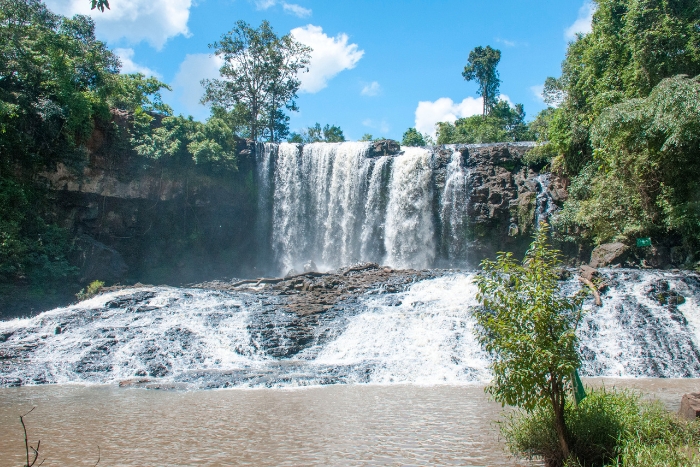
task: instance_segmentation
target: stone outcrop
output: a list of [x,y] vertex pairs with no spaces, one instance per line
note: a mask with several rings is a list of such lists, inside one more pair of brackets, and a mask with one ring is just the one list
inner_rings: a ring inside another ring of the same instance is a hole
[[329,273],[307,272],[281,278],[264,278],[232,282],[215,281],[196,284],[197,288],[233,291],[249,291],[254,294],[264,290],[266,296],[274,296],[282,298],[283,309],[294,312],[301,317],[326,311],[339,303],[359,297],[368,292],[394,293],[404,291],[408,286],[416,281],[438,276],[443,273],[439,271],[397,270],[371,262]]
[[700,393],[690,393],[682,396],[681,405],[678,413],[680,417],[690,420],[695,420],[700,414]]
[[603,267],[615,264],[621,264],[626,259],[629,252],[629,248],[626,244],[619,243],[611,243],[599,245],[592,251],[589,266],[593,268]]

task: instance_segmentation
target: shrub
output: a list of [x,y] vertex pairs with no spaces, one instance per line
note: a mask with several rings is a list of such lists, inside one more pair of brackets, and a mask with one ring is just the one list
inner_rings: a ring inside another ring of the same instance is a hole
[[[700,424],[696,422],[686,422],[667,412],[659,402],[642,402],[637,394],[626,391],[607,391],[603,389],[590,391],[588,396],[576,407],[570,404],[566,408],[566,418],[574,462],[581,466],[604,466],[635,467],[658,466],[685,466],[698,465],[697,451],[690,446],[696,446],[700,440]],[[501,433],[505,437],[508,448],[513,454],[529,458],[544,458],[547,465],[561,465],[565,462],[561,456],[556,433],[553,427],[551,409],[543,407],[530,413],[522,412],[513,413],[501,426]]]
[[100,293],[101,289],[103,288],[105,284],[103,281],[95,280],[88,285],[87,289],[82,289],[75,295],[79,301],[83,301],[91,298],[95,296]]

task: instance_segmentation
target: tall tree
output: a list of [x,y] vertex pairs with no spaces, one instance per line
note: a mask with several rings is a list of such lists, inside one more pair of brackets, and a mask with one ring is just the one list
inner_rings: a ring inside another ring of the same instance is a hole
[[281,109],[298,110],[293,100],[301,84],[296,74],[308,65],[311,49],[293,40],[290,35],[279,37],[275,34],[269,23],[264,20],[256,30],[244,21],[238,21],[233,29],[222,36],[221,40],[209,45],[224,62],[220,70],[222,79],[202,80],[206,90],[202,101],[227,110],[232,110],[241,105],[248,109],[249,114],[248,118],[249,136],[254,140],[264,137],[271,141],[279,140],[280,130],[284,134],[284,113]]
[[497,66],[500,61],[501,55],[500,50],[491,48],[490,46],[483,47],[479,46],[472,50],[469,55],[467,63],[462,74],[465,80],[470,81],[477,81],[479,88],[478,94],[483,97],[483,116],[486,117],[496,103],[500,85],[500,81]]
[[576,332],[581,319],[581,306],[584,296],[582,291],[571,297],[563,296],[559,282],[560,253],[547,245],[549,227],[543,222],[522,263],[515,262],[511,253],[500,253],[496,261],[484,260],[481,264],[483,271],[474,279],[478,289],[477,297],[484,309],[474,315],[477,322],[476,334],[480,342],[492,358],[493,381],[485,389],[499,402],[520,407],[529,412],[541,407],[550,409],[563,460],[570,457],[570,442],[565,419],[566,386],[580,362]]

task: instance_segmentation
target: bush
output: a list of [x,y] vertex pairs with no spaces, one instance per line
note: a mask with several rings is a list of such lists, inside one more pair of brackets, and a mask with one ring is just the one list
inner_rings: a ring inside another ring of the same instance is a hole
[[[590,391],[588,396],[576,407],[570,404],[566,408],[566,417],[574,463],[583,466],[685,466],[698,465],[697,449],[690,448],[700,442],[700,424],[696,422],[686,422],[667,412],[659,402],[642,402],[637,394],[626,391],[607,391],[603,389]],[[529,414],[522,412],[513,413],[502,425],[501,431],[511,452],[515,455],[531,458],[544,458],[547,465],[564,465],[564,460],[561,456],[556,433],[553,426],[551,409],[544,407]]]
[[91,298],[95,296],[100,293],[101,289],[103,288],[105,284],[103,281],[95,280],[88,285],[87,290],[82,289],[75,295],[79,301],[83,301]]

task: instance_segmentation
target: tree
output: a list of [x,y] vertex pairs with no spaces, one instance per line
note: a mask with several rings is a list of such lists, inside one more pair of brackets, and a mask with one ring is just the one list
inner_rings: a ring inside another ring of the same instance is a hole
[[495,261],[485,260],[481,262],[482,272],[474,278],[478,289],[477,297],[484,309],[474,315],[478,324],[476,332],[478,339],[492,358],[493,380],[486,389],[498,402],[523,408],[528,413],[545,406],[551,409],[561,451],[565,460],[570,455],[564,408],[566,401],[566,383],[580,364],[576,331],[581,318],[582,293],[569,297],[562,295],[557,268],[560,263],[558,251],[549,247],[547,243],[549,228],[544,222],[537,233],[534,241],[521,264],[514,260],[511,253],[500,253]]
[[201,103],[211,103],[230,112],[238,106],[244,106],[248,112],[248,131],[250,138],[256,141],[263,136],[270,141],[278,141],[288,128],[286,117],[282,109],[298,110],[294,102],[300,83],[297,77],[298,72],[308,66],[311,49],[293,40],[290,34],[278,38],[267,21],[263,21],[256,30],[243,21],[238,21],[233,29],[222,36],[221,40],[210,45],[217,56],[223,58],[224,63],[220,69],[222,79],[202,80],[206,92]]
[[426,142],[424,136],[414,128],[409,128],[404,132],[401,145],[406,146],[414,146],[421,147],[426,146]]
[[454,124],[447,122],[438,122],[438,144],[454,144],[458,143],[469,144],[500,142],[510,142],[525,141],[531,139],[531,135],[525,122],[525,112],[522,104],[516,104],[513,108],[505,101],[501,100],[494,105],[488,116],[475,116],[458,119]]
[[292,133],[288,140],[289,142],[305,144],[319,142],[344,142],[345,138],[342,130],[339,126],[326,124],[323,128],[318,122],[315,125],[307,128],[300,133]]
[[467,64],[464,68],[462,75],[466,81],[471,81],[476,80],[479,86],[478,94],[483,97],[483,117],[487,116],[497,101],[500,84],[499,74],[496,68],[501,58],[501,52],[497,49],[493,49],[489,46],[483,47],[479,46],[472,50],[469,55]]

